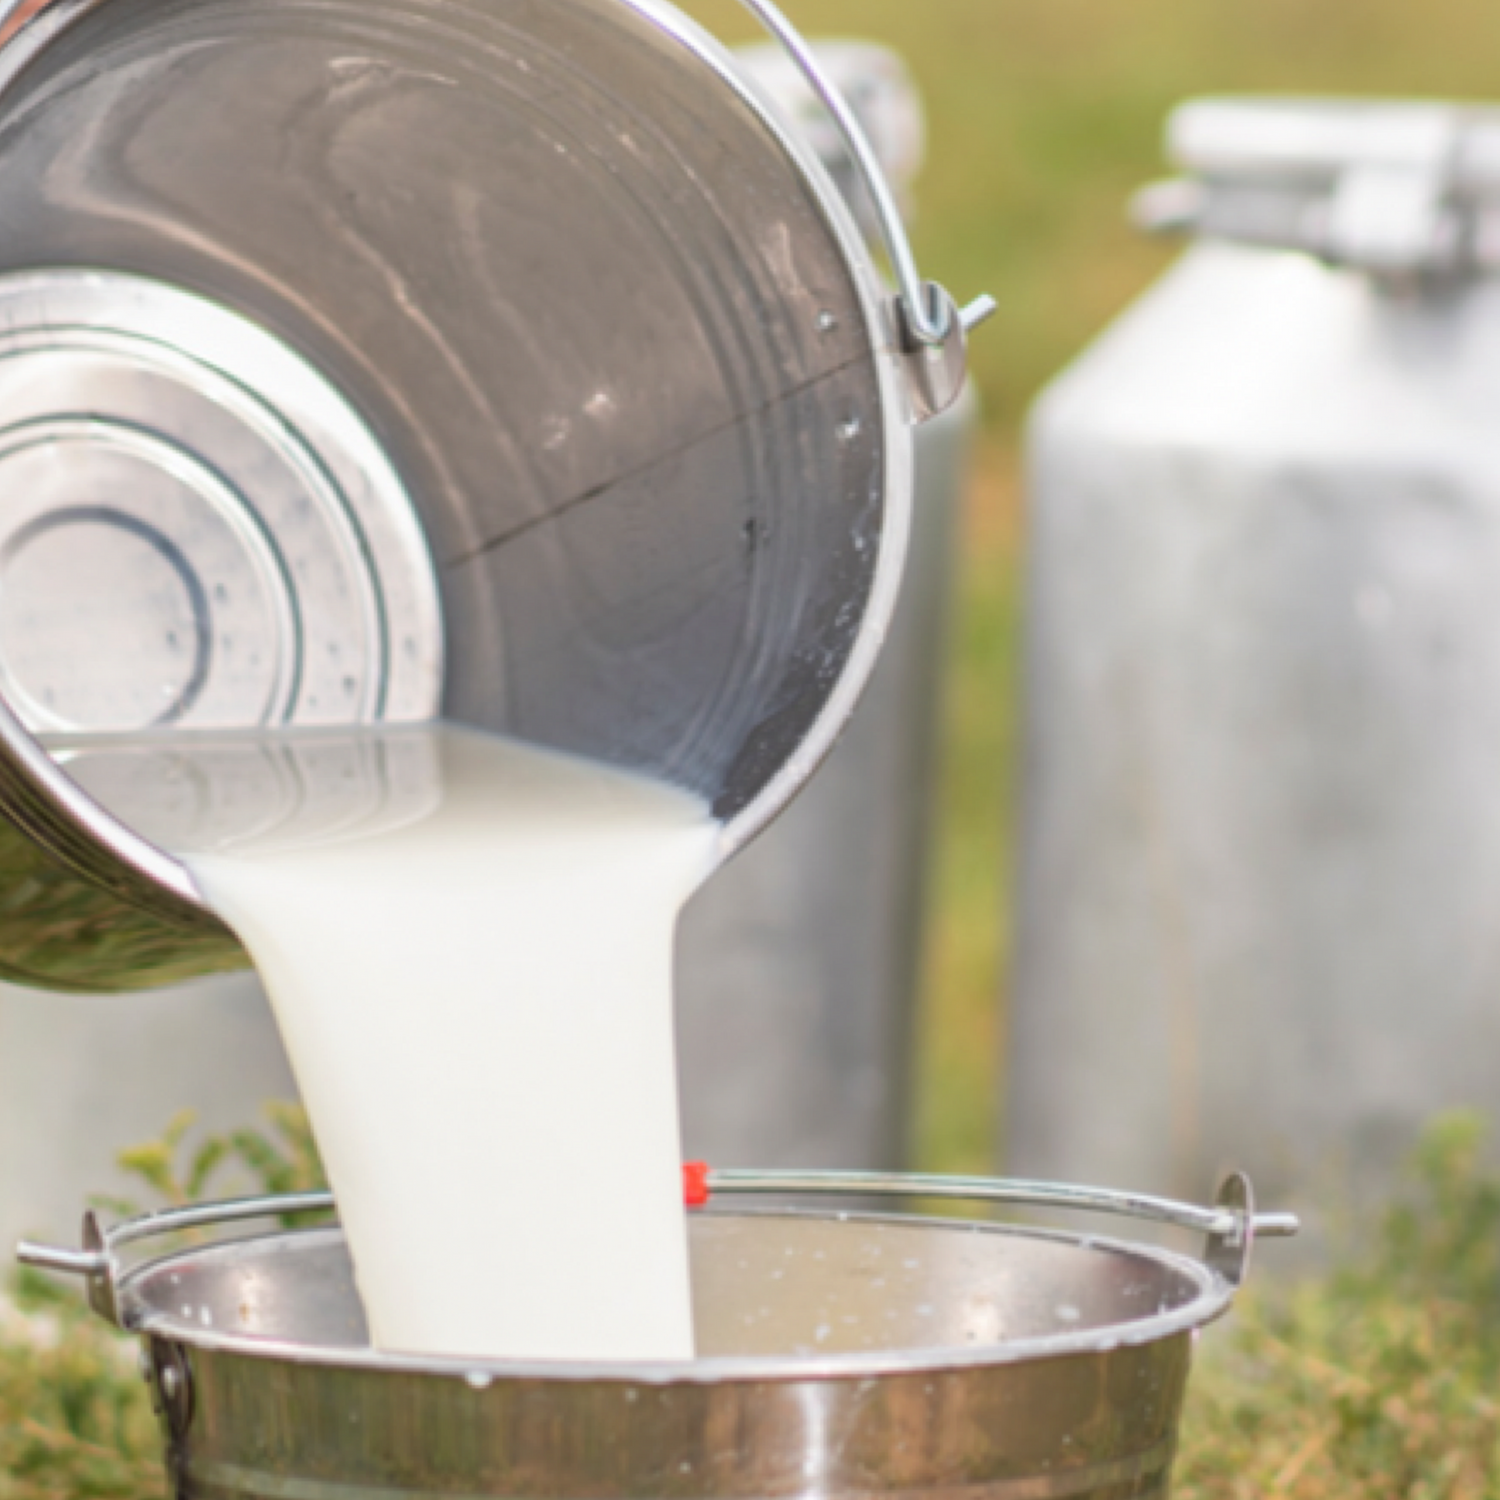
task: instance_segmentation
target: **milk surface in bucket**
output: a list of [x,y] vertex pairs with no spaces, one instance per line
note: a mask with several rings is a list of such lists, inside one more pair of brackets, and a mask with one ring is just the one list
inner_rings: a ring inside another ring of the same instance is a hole
[[679,910],[711,867],[717,828],[700,799],[634,775],[466,730],[434,725],[365,735],[126,739],[59,754],[84,788],[190,866],[214,910],[239,934],[264,979],[335,1190],[375,1344],[393,1352],[545,1359],[679,1359],[693,1356],[672,1014],[673,937]]

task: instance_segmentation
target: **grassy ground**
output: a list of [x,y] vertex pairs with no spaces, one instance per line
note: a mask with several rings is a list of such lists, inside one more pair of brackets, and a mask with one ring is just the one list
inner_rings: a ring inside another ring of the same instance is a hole
[[1179,1500],[1492,1500],[1500,1491],[1500,1182],[1481,1165],[1484,1122],[1456,1116],[1435,1126],[1414,1156],[1409,1187],[1368,1249],[1352,1253],[1338,1273],[1278,1298],[1245,1298],[1229,1331],[1215,1333],[1191,1398],[1175,1491]]
[[[884,37],[905,52],[929,91],[933,143],[917,236],[927,270],[963,297],[991,290],[1002,308],[974,352],[989,419],[969,517],[952,676],[941,868],[924,1019],[918,1159],[936,1170],[983,1168],[991,1159],[1006,940],[1004,859],[1011,793],[1020,512],[1014,471],[1022,411],[1037,388],[1160,270],[1169,251],[1135,237],[1122,218],[1127,193],[1161,171],[1157,144],[1164,111],[1185,94],[1229,90],[1420,93],[1481,97],[1494,87],[1500,8],[1482,0],[1020,0],[786,0],[806,30]],[[1210,1340],[1179,1471],[1182,1500],[1332,1500],[1473,1500],[1500,1496],[1500,1187],[1476,1165],[1474,1127],[1453,1124],[1428,1142],[1411,1204],[1395,1211],[1382,1242],[1336,1275],[1280,1304],[1249,1301],[1228,1333]],[[138,1383],[109,1337],[33,1288],[27,1310],[0,1318],[0,1500],[78,1500],[158,1494],[152,1429]],[[705,0],[691,7],[734,37],[750,32],[734,0]]]

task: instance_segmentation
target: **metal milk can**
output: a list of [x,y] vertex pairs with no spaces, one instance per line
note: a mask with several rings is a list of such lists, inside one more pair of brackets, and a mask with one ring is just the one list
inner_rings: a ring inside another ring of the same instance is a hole
[[1043,395],[1030,429],[1031,553],[1026,629],[1025,765],[1008,1138],[1011,1162],[1026,1171],[1130,1179],[1167,1191],[1236,1153],[1272,1194],[1377,1187],[1433,1111],[1500,1098],[1500,430],[1495,424],[1500,339],[1500,112],[1434,104],[1246,101],[1193,102],[1173,115],[1169,143],[1184,180],[1147,191],[1139,205],[1148,226],[1195,236],[1178,265]]

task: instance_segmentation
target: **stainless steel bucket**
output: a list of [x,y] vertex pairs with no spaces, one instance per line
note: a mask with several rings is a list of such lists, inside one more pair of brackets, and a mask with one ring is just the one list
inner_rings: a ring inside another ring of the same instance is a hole
[[889,294],[829,174],[713,40],[661,0],[53,0],[0,52],[0,480],[29,506],[0,536],[0,972],[21,982],[78,990],[139,988],[245,963],[181,866],[102,811],[49,758],[37,734],[358,726],[435,714],[638,770],[703,794],[722,821],[725,858],[779,811],[829,750],[868,677],[895,603],[910,516],[911,424],[949,405],[962,383],[966,316],[917,273],[894,202],[851,111],[768,0],[747,0],[817,87],[846,140],[900,284]]
[[695,1213],[690,1220],[700,1359],[687,1365],[551,1366],[399,1359],[370,1351],[341,1235],[333,1229],[283,1233],[180,1251],[126,1273],[119,1252],[158,1235],[328,1203],[326,1199],[270,1200],[171,1212],[100,1235],[90,1220],[84,1253],[22,1248],[31,1263],[89,1275],[94,1308],[143,1338],[143,1368],[164,1424],[169,1475],[178,1500],[395,1500],[402,1496],[598,1498],[932,1495],[954,1492],[994,1500],[1103,1500],[1166,1495],[1195,1331],[1228,1309],[1256,1235],[1295,1233],[1294,1220],[1255,1213],[1247,1181],[1231,1177],[1216,1209],[1038,1184],[844,1174],[708,1173],[710,1192],[932,1194],[1137,1215],[1206,1233],[1204,1259],[1107,1239],[952,1220],[788,1211]]

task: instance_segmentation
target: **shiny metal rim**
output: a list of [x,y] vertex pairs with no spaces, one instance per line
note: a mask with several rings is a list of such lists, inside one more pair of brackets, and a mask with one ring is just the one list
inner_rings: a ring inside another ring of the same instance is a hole
[[[1150,1260],[1176,1271],[1194,1284],[1195,1296],[1180,1308],[1129,1323],[1084,1332],[1023,1339],[985,1349],[944,1347],[874,1355],[854,1354],[813,1357],[764,1356],[653,1363],[513,1362],[390,1355],[371,1350],[325,1349],[267,1339],[240,1338],[159,1314],[133,1319],[127,1308],[132,1281],[170,1262],[170,1257],[132,1272],[119,1284],[128,1332],[168,1339],[204,1351],[311,1366],[467,1378],[478,1373],[492,1380],[619,1381],[646,1384],[711,1384],[732,1381],[786,1382],[813,1379],[852,1378],[1015,1364],[1070,1355],[1095,1354],[1146,1344],[1188,1333],[1224,1315],[1233,1301],[1235,1288],[1199,1260],[1167,1250],[1100,1236],[1081,1236],[1063,1231],[901,1215],[849,1213],[839,1217],[865,1223],[930,1224],[935,1232],[974,1233],[1085,1246],[1099,1252]],[[339,1231],[313,1229],[226,1243],[226,1250],[292,1236],[336,1235]],[[809,1211],[758,1210],[755,1216],[800,1219],[830,1217]],[[191,1252],[200,1259],[214,1255],[212,1249]]]
[[[1253,1189],[1244,1174],[1231,1174],[1211,1208],[1109,1189],[1020,1180],[828,1171],[780,1172],[689,1168],[689,1177],[709,1195],[757,1194],[941,1198],[1072,1209],[1142,1219],[1206,1234],[1204,1260],[1152,1246],[1049,1229],[926,1218],[916,1215],[840,1214],[841,1219],[1044,1240],[1153,1261],[1176,1271],[1196,1286],[1195,1296],[1180,1308],[1108,1328],[1019,1340],[990,1348],[937,1348],[882,1355],[838,1355],[818,1359],[771,1357],[703,1359],[689,1363],[601,1364],[529,1363],[400,1357],[370,1351],[324,1350],[270,1340],[238,1338],[158,1315],[132,1320],[127,1305],[132,1282],[171,1262],[170,1256],[125,1272],[116,1251],[163,1235],[295,1213],[335,1210],[333,1195],[320,1193],[252,1199],[169,1210],[102,1230],[92,1212],[85,1217],[83,1249],[79,1252],[22,1243],[17,1256],[25,1265],[88,1278],[91,1304],[99,1315],[139,1333],[158,1334],[199,1348],[303,1364],[466,1377],[478,1371],[493,1379],[620,1380],[660,1383],[829,1378],[1005,1364],[1149,1343],[1190,1331],[1224,1314],[1243,1278],[1255,1237],[1293,1237],[1301,1227],[1293,1214],[1256,1212]],[[202,1256],[283,1236],[254,1237],[191,1253]],[[828,1218],[827,1212],[768,1210],[771,1217]]]
[[[751,803],[729,821],[720,835],[720,862],[728,860],[775,819],[833,750],[876,666],[899,595],[910,539],[914,490],[912,425],[915,419],[899,333],[888,307],[889,299],[860,230],[836,185],[811,147],[787,129],[772,105],[754,89],[723,44],[670,4],[657,0],[622,0],[705,62],[751,109],[812,186],[827,223],[839,242],[861,307],[874,362],[883,419],[885,492],[876,566],[861,628],[836,686],[794,754]],[[765,0],[744,1],[763,18]]]

